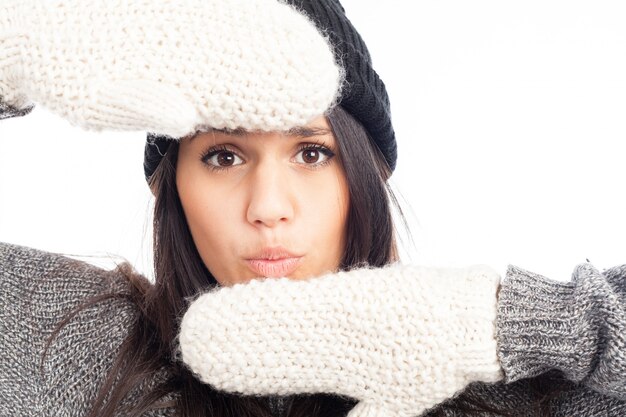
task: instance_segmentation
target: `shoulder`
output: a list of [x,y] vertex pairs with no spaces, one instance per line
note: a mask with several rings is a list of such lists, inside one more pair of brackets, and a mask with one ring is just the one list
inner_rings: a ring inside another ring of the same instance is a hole
[[[58,254],[12,244],[0,243],[0,323],[8,334],[7,343],[0,343],[0,351],[7,351],[14,361],[0,361],[0,378],[6,373],[19,375],[23,380],[7,388],[13,396],[24,397],[24,404],[34,400],[33,406],[45,415],[52,410],[65,410],[73,404],[83,412],[90,402],[85,400],[94,398],[98,388],[112,366],[122,344],[137,321],[139,308],[124,295],[130,294],[130,280],[119,270],[108,270]],[[85,302],[97,296],[104,296],[72,316],[67,316]],[[69,320],[52,339],[53,332],[66,316]],[[107,298],[107,294],[118,294]]]
[[107,270],[85,262],[70,258],[64,255],[33,248],[12,244],[0,242],[0,289],[22,292],[29,291],[41,296],[63,296],[64,300],[75,299],[77,300],[104,292],[122,291],[130,286],[129,280],[119,269],[113,270]]
[[[136,313],[136,307],[126,296],[130,294],[131,284],[129,279],[120,269],[108,270],[59,254],[22,246],[4,243],[0,243],[0,301],[5,307],[5,314],[9,310],[22,320],[15,325],[24,325],[32,332],[40,332],[40,336],[48,335],[63,317],[82,304],[94,297],[103,296],[102,301],[81,310],[68,325],[70,329],[76,326],[83,326],[98,319],[100,331],[111,331],[106,327],[127,325]],[[117,296],[105,298],[106,294],[117,294]]]

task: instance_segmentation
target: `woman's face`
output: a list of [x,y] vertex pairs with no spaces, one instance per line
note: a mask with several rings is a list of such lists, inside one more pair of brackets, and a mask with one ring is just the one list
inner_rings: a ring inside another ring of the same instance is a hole
[[302,279],[337,270],[345,248],[345,228],[349,202],[348,188],[336,141],[325,116],[321,116],[302,128],[284,132],[242,133],[207,132],[181,140],[177,165],[177,189],[194,242],[205,265],[221,285],[228,286],[261,277],[286,277]]

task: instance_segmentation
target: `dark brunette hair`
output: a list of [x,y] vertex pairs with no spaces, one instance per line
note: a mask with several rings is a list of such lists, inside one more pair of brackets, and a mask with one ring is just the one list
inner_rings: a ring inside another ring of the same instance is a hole
[[[48,345],[63,326],[81,309],[110,298],[124,298],[137,305],[137,316],[93,404],[89,417],[114,417],[127,394],[158,374],[164,376],[163,380],[140,392],[137,399],[123,411],[125,416],[138,417],[148,410],[172,408],[179,417],[271,417],[270,397],[245,396],[219,392],[196,378],[177,355],[177,337],[180,319],[188,307],[186,301],[199,293],[219,285],[202,261],[191,236],[176,188],[176,165],[179,142],[173,142],[151,179],[150,185],[155,195],[153,227],[155,284],[138,274],[126,263],[119,266],[118,271],[128,277],[128,293],[104,294],[86,301],[61,322],[48,340]],[[395,229],[392,218],[392,207],[396,208],[407,232],[408,228],[401,209],[387,181],[391,173],[383,156],[361,125],[341,107],[336,107],[327,117],[336,137],[349,188],[350,202],[346,228],[346,247],[340,266],[341,271],[366,265],[379,267],[398,260]],[[286,417],[332,417],[345,416],[358,400],[328,393],[282,396]],[[499,411],[480,400],[466,399],[461,395],[453,405],[456,411]],[[444,415],[442,409],[432,411],[431,416]]]

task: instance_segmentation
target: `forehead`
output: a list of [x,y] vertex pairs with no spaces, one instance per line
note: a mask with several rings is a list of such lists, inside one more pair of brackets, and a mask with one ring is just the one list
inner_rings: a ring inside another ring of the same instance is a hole
[[294,127],[285,131],[276,132],[250,131],[241,128],[235,129],[213,129],[206,131],[199,132],[190,138],[192,142],[197,137],[207,135],[213,136],[216,134],[224,135],[236,138],[246,138],[250,136],[270,134],[273,133],[279,133],[283,136],[295,139],[303,139],[321,136],[328,136],[334,138],[332,130],[325,117],[321,116],[307,125]]

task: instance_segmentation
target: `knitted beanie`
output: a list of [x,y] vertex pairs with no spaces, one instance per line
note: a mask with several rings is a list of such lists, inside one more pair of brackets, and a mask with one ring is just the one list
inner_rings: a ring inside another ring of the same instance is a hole
[[[342,66],[345,73],[345,81],[338,100],[330,105],[340,105],[358,121],[359,121],[382,152],[392,172],[395,168],[397,157],[397,147],[394,130],[391,122],[390,105],[385,85],[373,68],[370,54],[363,40],[345,14],[345,10],[338,0],[275,0],[293,7],[294,11],[304,14],[314,23],[320,35],[325,37],[332,45],[337,63]],[[144,156],[144,170],[146,181],[150,178],[169,147],[170,141],[177,138],[148,132]],[[307,45],[302,45],[298,50],[307,55]],[[272,46],[267,44],[268,50]]]

